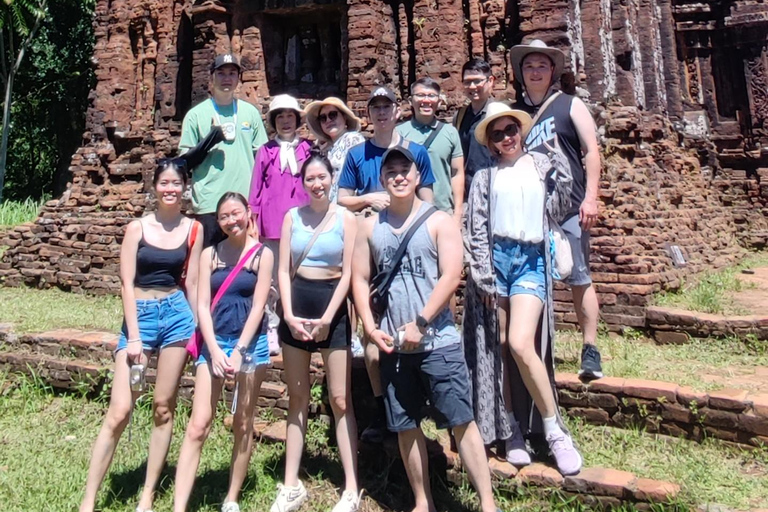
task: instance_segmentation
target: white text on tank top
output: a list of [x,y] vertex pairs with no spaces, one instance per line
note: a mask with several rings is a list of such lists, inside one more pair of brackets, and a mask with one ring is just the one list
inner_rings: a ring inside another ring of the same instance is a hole
[[492,225],[494,235],[527,243],[540,243],[543,239],[543,215],[545,203],[545,196],[544,185],[536,168],[532,157],[526,154],[519,158],[512,167],[499,167],[495,178],[492,192],[494,208]]

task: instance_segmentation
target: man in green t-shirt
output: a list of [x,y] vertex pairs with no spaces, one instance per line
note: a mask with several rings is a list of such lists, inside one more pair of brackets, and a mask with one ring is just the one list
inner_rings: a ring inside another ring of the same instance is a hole
[[439,121],[436,116],[437,109],[440,102],[440,85],[433,79],[426,77],[415,81],[410,88],[413,116],[410,120],[399,125],[396,130],[403,137],[427,148],[435,180],[434,187],[434,205],[441,210],[449,212],[460,225],[463,207],[464,193],[464,164],[462,147],[457,130],[452,125]]
[[215,218],[216,205],[222,195],[230,191],[238,192],[248,197],[254,164],[254,156],[259,147],[268,140],[260,112],[252,104],[235,98],[235,91],[240,80],[241,68],[237,58],[231,53],[217,56],[211,66],[211,96],[191,109],[184,118],[178,152],[183,153],[194,147],[206,137],[214,126],[221,126],[225,139],[213,147],[202,162],[192,170],[192,200],[194,212],[204,228],[204,246],[209,247],[224,237]]

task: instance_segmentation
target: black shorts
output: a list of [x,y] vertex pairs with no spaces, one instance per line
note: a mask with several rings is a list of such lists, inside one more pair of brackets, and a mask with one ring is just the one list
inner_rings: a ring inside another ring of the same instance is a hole
[[[295,276],[291,285],[292,312],[295,316],[308,319],[320,319],[324,313],[339,283],[339,279],[323,280],[310,280],[299,276]],[[293,347],[312,352],[322,349],[344,348],[351,345],[351,329],[348,317],[346,300],[344,301],[331,322],[328,338],[321,342],[310,341],[306,342],[294,339],[288,326],[281,317],[278,333],[282,342]]]
[[225,239],[226,237],[220,227],[215,213],[209,213],[203,214],[194,215],[195,220],[200,222],[204,229],[203,249],[217,244]]
[[400,432],[420,427],[424,409],[428,401],[434,414],[433,418],[438,428],[443,429],[466,424],[474,420],[474,412],[471,399],[468,371],[465,360],[464,352],[460,343],[456,343],[427,352],[410,354],[404,353],[380,354],[380,370],[388,429],[393,432]]

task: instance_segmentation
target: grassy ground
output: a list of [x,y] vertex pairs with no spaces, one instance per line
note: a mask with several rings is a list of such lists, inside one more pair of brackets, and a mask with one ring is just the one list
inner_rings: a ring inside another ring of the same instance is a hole
[[27,199],[23,201],[3,201],[0,205],[0,227],[10,227],[35,220],[39,210],[48,198],[39,200]]
[[[38,510],[53,512],[75,510],[81,495],[91,447],[105,412],[106,396],[91,400],[73,395],[55,394],[29,379],[0,375],[0,475],[0,501],[7,512]],[[683,500],[678,507],[657,510],[686,510],[689,504],[715,502],[741,509],[768,505],[768,454],[766,450],[746,451],[730,448],[719,442],[696,443],[658,438],[639,432],[593,427],[575,421],[570,424],[589,466],[603,465],[635,472],[641,476],[671,480],[682,484]],[[145,469],[143,465],[150,427],[149,399],[143,399],[135,411],[132,441],[123,436],[111,470],[102,488],[98,504],[104,512],[133,510],[139,494]],[[302,477],[313,497],[301,512],[331,510],[343,479],[336,451],[329,442],[327,427],[319,422],[311,422]],[[411,494],[400,462],[378,451],[362,453],[360,464],[361,481],[368,494],[361,509],[366,512],[379,512],[387,510],[411,510]],[[231,435],[218,420],[205,447],[190,510],[213,512],[217,510],[227,484]],[[241,502],[242,510],[267,510],[283,471],[283,445],[257,444]],[[582,510],[579,506],[556,495],[523,489],[498,495],[499,504],[504,511]],[[438,509],[461,512],[475,510],[476,496],[468,486],[450,487],[435,470],[431,476]],[[161,482],[155,510],[171,510],[173,478],[181,437],[190,410],[181,404],[176,419],[176,428],[167,469]]]
[[735,303],[732,296],[733,292],[738,292],[749,286],[737,277],[742,269],[768,266],[768,253],[762,252],[753,254],[745,259],[741,264],[713,272],[708,272],[684,284],[677,292],[660,294],[655,301],[655,305],[680,308],[688,310],[714,314],[733,315],[749,314],[749,311]]
[[[693,340],[683,345],[655,345],[653,341],[645,338],[637,331],[627,331],[624,336],[600,335],[597,344],[601,352],[604,373],[609,376],[666,381],[692,387],[697,390],[708,391],[732,386],[728,384],[729,379],[753,375],[757,366],[768,366],[768,347],[765,343],[738,339],[714,340]],[[580,367],[581,335],[575,332],[559,332],[555,344],[559,371],[576,373]],[[749,389],[749,379],[744,379],[737,387]],[[765,384],[763,376],[762,381],[756,376],[755,386]],[[712,379],[703,379],[702,375],[710,375]]]
[[27,288],[0,288],[0,322],[13,322],[16,332],[37,332],[60,328],[99,329],[118,332],[122,321],[122,306],[119,296],[89,296],[64,292],[57,289],[39,290]]

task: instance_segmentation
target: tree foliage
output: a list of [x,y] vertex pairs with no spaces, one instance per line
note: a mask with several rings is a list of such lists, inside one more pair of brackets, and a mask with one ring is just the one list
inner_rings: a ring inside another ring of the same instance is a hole
[[[84,126],[89,92],[95,83],[91,62],[94,41],[93,28],[93,14],[96,0],[48,0],[48,15],[35,36],[23,65],[16,76],[12,101],[5,189],[3,196],[8,199],[22,199],[60,193],[66,184],[71,156],[80,144]],[[4,18],[0,18],[0,26],[10,22],[20,31],[16,16],[23,16],[23,9],[18,0],[0,0]],[[4,29],[3,35],[7,61],[12,61],[7,33]]]

